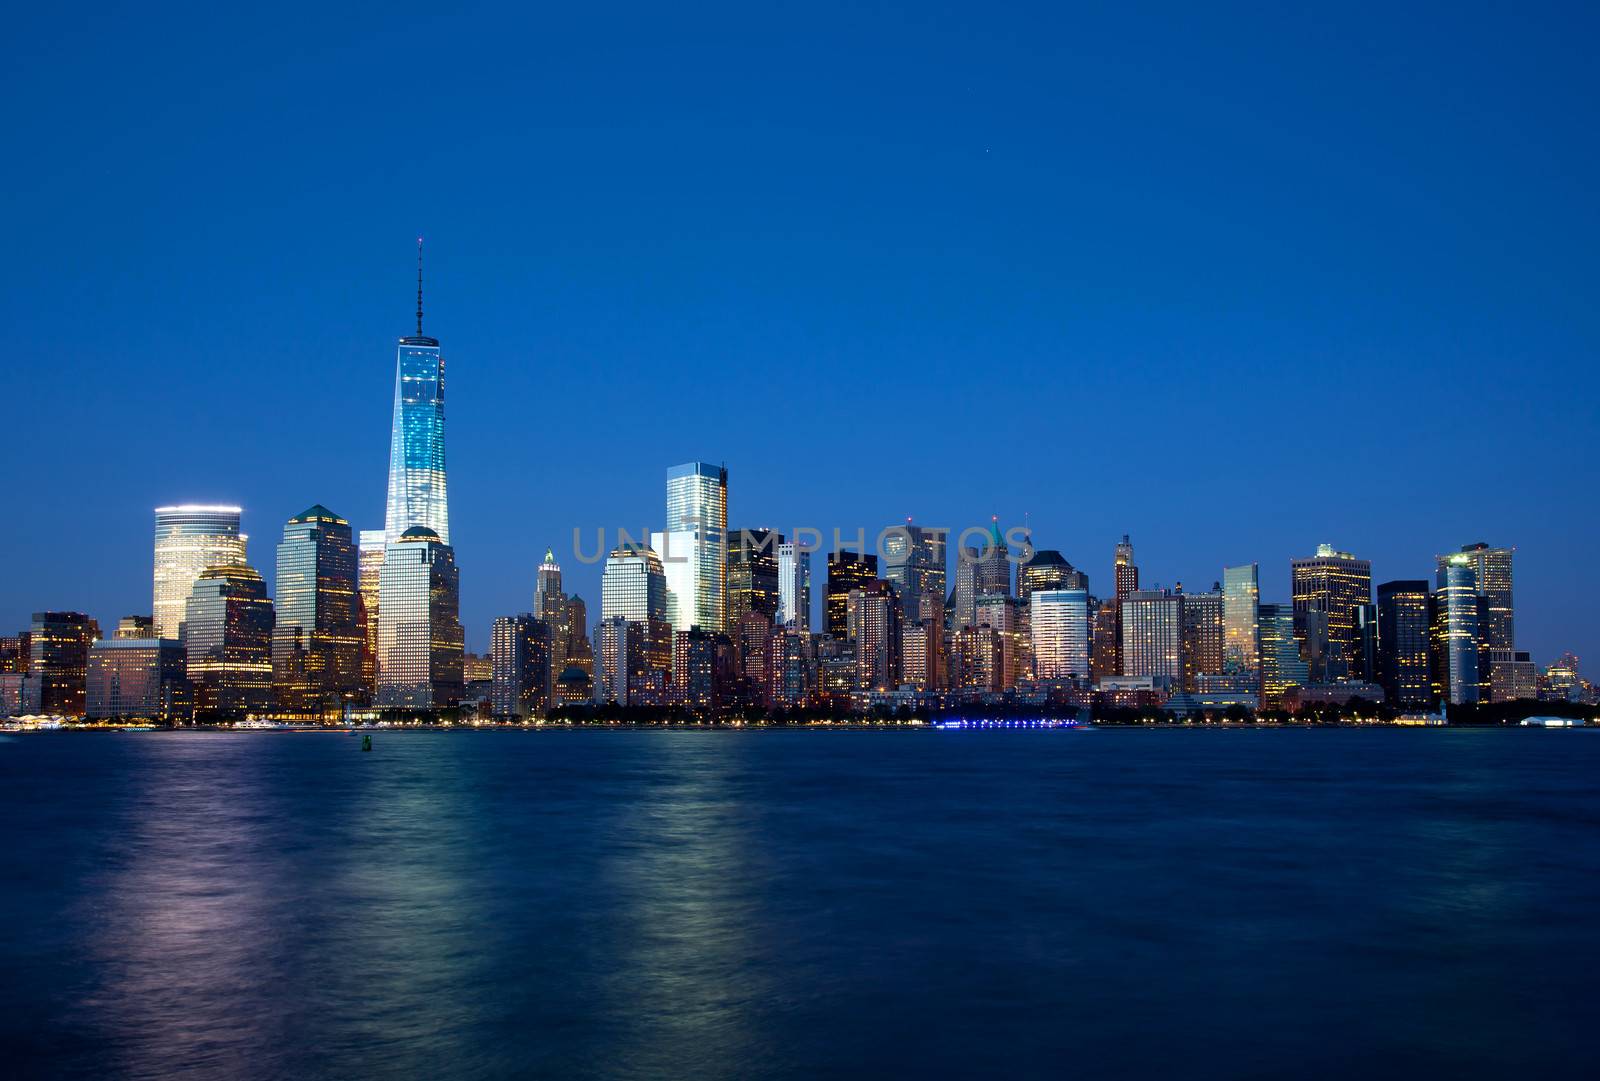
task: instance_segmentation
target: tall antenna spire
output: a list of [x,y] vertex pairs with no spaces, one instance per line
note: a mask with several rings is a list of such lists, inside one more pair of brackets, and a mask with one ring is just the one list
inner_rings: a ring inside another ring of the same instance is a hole
[[417,326],[417,337],[423,337],[423,313],[422,296],[423,274],[423,238],[418,237],[417,242],[417,308],[416,312]]

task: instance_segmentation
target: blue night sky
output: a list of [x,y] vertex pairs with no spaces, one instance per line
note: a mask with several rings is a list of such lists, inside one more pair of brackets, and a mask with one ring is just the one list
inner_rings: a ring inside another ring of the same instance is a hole
[[319,501],[366,528],[382,526],[396,338],[412,327],[414,237],[428,238],[427,330],[445,346],[451,512],[469,646],[485,649],[491,618],[529,608],[536,562],[550,544],[598,616],[598,571],[571,558],[573,528],[660,526],[666,466],[695,458],[729,465],[731,525],[863,527],[1022,521],[1108,590],[1113,542],[1131,532],[1146,583],[1208,587],[1225,563],[1261,562],[1264,601],[1288,599],[1288,560],[1326,541],[1373,560],[1375,580],[1431,576],[1434,554],[1477,540],[1517,545],[1517,642],[1543,664],[1564,649],[1600,658],[1589,566],[1596,554],[1594,375],[1599,340],[1595,8],[1250,7],[822,5],[476,7],[386,4],[289,9],[22,8],[9,12],[0,309],[6,328],[15,519],[0,591],[0,631],[22,628],[36,608],[81,608],[103,622],[150,609],[152,507],[185,500],[241,503],[253,561],[270,579],[282,520]]

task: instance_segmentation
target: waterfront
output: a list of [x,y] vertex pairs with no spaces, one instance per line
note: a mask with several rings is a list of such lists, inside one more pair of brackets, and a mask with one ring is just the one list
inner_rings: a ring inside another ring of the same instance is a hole
[[42,733],[0,742],[0,804],[8,834],[0,855],[0,1031],[19,1076],[427,1077],[1202,1076],[1578,1076],[1600,1063],[1586,1035],[1600,953],[1600,738],[1587,731],[1099,730],[1076,732],[583,731],[377,734],[373,754],[339,733]]

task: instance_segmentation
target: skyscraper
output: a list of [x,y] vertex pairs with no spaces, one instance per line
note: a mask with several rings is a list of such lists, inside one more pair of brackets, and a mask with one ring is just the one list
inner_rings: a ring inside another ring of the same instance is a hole
[[890,690],[899,684],[902,642],[899,603],[893,585],[884,580],[874,579],[855,586],[847,595],[847,634],[856,658],[856,687],[864,689]]
[[1481,636],[1484,648],[1494,650],[1514,650],[1513,565],[1514,547],[1494,548],[1483,542],[1462,546],[1461,553],[1471,556],[1478,592],[1486,599]]
[[211,567],[245,564],[247,539],[240,531],[240,507],[186,504],[156,508],[155,513],[153,615],[156,638],[179,639],[186,607],[193,584],[203,570]]
[[1471,553],[1458,553],[1440,558],[1433,601],[1432,660],[1435,697],[1448,705],[1474,704],[1486,697],[1484,684],[1487,673],[1483,671],[1481,631],[1486,602],[1479,593],[1475,567],[1476,559]]
[[393,545],[412,527],[426,528],[447,548],[450,543],[447,497],[444,421],[445,368],[437,339],[423,335],[422,282],[422,244],[419,237],[416,334],[399,339],[397,357],[385,530],[387,544]]
[[1031,558],[1019,567],[1017,573],[1017,594],[1019,601],[1027,602],[1035,591],[1042,590],[1058,591],[1075,589],[1087,591],[1088,585],[1087,575],[1072,566],[1057,550],[1036,550]]
[[1182,642],[1182,597],[1164,590],[1136,591],[1126,594],[1121,605],[1123,676],[1151,676],[1164,681],[1169,688],[1180,687],[1183,679]]
[[491,707],[496,716],[524,718],[543,716],[552,706],[553,689],[551,628],[548,622],[531,613],[510,617],[499,617],[494,621],[491,637],[492,686]]
[[1432,703],[1429,638],[1430,602],[1428,583],[1424,580],[1401,580],[1382,583],[1377,590],[1377,680],[1383,686],[1389,704],[1399,710],[1426,710]]
[[1219,586],[1209,593],[1182,594],[1184,689],[1190,692],[1198,691],[1201,676],[1220,674],[1223,670],[1223,595]]
[[90,648],[87,684],[87,716],[92,719],[135,718],[172,722],[186,719],[191,705],[186,671],[187,659],[183,644],[175,640],[119,637],[95,642]]
[[1252,564],[1223,568],[1223,671],[1232,690],[1246,692],[1260,691],[1262,663],[1258,612],[1259,606],[1258,565]]
[[1260,654],[1260,695],[1263,708],[1281,708],[1285,691],[1292,686],[1306,686],[1308,671],[1294,634],[1294,615],[1292,605],[1263,603],[1258,605],[1258,638]]
[[85,715],[87,671],[91,646],[101,635],[96,620],[83,613],[48,611],[34,613],[30,633],[26,712],[79,717]]
[[840,549],[832,552],[828,555],[825,606],[826,631],[842,644],[848,638],[848,598],[851,591],[877,578],[878,562],[876,555]]
[[1036,678],[1043,680],[1078,679],[1090,676],[1089,631],[1089,598],[1085,588],[1070,589],[1034,589],[1029,597],[1031,642]]
[[780,543],[778,547],[778,579],[779,603],[775,623],[780,626],[791,626],[799,630],[809,631],[811,626],[810,551],[793,543]]
[[[1372,601],[1370,562],[1322,543],[1314,556],[1291,560],[1292,593],[1296,636],[1303,656],[1317,660],[1310,678],[1317,682],[1346,677],[1359,668],[1362,651],[1355,609]],[[1316,613],[1325,614],[1325,621],[1309,618]],[[1312,634],[1312,627],[1321,632],[1325,624],[1325,633]]]
[[1006,690],[1014,687],[1019,679],[1024,676],[1023,666],[1028,650],[1017,602],[1005,592],[981,593],[975,604],[975,619],[977,627],[990,627],[998,637],[1002,652],[999,673],[999,689]]
[[667,469],[667,510],[665,530],[653,533],[651,543],[661,561],[668,588],[668,620],[677,631],[697,627],[718,633],[726,627],[726,551],[728,470],[704,463],[688,463]]
[[[594,651],[595,674],[594,687],[597,700],[640,705],[651,695],[664,696],[671,676],[673,649],[673,628],[668,620],[671,599],[661,559],[648,547],[633,544],[616,547],[608,556],[602,574],[601,618],[596,629]],[[617,627],[618,619],[629,627]]]
[[778,547],[783,541],[782,536],[766,528],[728,530],[726,534],[726,564],[727,624],[731,633],[737,631],[744,614],[753,611],[763,615],[770,626],[775,619],[779,608],[779,587]]
[[666,620],[668,611],[667,588],[661,560],[652,549],[636,545],[616,547],[608,556],[602,574],[601,620],[619,618],[638,623]]
[[386,547],[380,583],[377,704],[384,707],[429,710],[456,706],[464,691],[463,657],[464,635],[459,619],[459,577],[452,550],[431,527],[412,526]]
[[301,712],[338,704],[362,690],[360,661],[363,642],[358,629],[357,555],[349,522],[318,504],[287,520],[277,554],[275,621],[272,643],[274,681],[282,709]]
[[945,530],[915,525],[908,519],[905,525],[886,530],[883,537],[881,555],[884,579],[894,585],[901,607],[901,623],[908,627],[920,619],[922,597],[931,596],[942,606],[946,589],[946,547],[947,535]]
[[361,665],[363,693],[369,701],[375,696],[377,667],[381,573],[386,545],[386,534],[383,529],[359,531],[358,577],[359,621],[364,638],[364,645]]
[[247,564],[211,567],[201,572],[191,590],[184,617],[188,680],[193,688],[195,715],[237,717],[273,707],[271,650],[274,621],[273,605],[258,571]]
[[[563,589],[562,570],[551,549],[547,548],[545,556],[537,570],[532,615],[541,620],[547,625],[550,637],[551,665],[558,678],[567,665],[571,637],[569,604]],[[579,629],[579,636],[586,638],[586,628]]]

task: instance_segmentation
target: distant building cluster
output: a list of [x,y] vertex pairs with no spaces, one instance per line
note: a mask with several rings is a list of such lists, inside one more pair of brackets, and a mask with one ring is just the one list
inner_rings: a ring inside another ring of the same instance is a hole
[[[438,340],[423,335],[419,252],[417,330],[398,342],[385,528],[355,532],[346,519],[317,503],[285,522],[276,552],[276,598],[251,564],[238,506],[176,505],[156,509],[151,614],[123,617],[110,637],[85,613],[42,611],[17,636],[0,638],[0,714],[116,720],[336,719],[355,707],[431,714],[466,707],[504,719],[541,719],[560,709],[630,708],[700,718],[823,711],[836,715],[959,708],[1160,709],[1181,715],[1232,709],[1289,712],[1358,700],[1403,714],[1534,699],[1592,704],[1597,696],[1570,654],[1540,669],[1514,644],[1513,549],[1480,543],[1437,557],[1433,578],[1373,583],[1369,561],[1327,546],[1290,563],[1288,601],[1263,601],[1258,565],[1227,566],[1208,592],[1144,587],[1129,537],[1114,545],[1112,590],[1102,597],[1063,555],[991,527],[960,533],[951,572],[949,531],[907,523],[883,530],[876,543],[828,550],[766,528],[729,528],[729,471],[698,461],[667,469],[664,529],[618,543],[604,558],[599,615],[591,628],[584,600],[567,593],[552,549],[535,568],[531,610],[494,620],[489,657],[467,656],[459,613],[459,570],[450,540],[444,434],[444,365]],[[812,554],[822,556],[821,626],[812,627]]]

